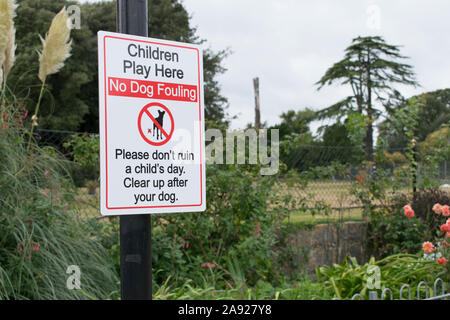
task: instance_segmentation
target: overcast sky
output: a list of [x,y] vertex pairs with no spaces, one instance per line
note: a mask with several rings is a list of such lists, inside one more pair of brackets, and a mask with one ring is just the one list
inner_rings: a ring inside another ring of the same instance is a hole
[[331,65],[343,57],[345,49],[355,36],[382,35],[389,44],[402,45],[401,53],[411,58],[405,61],[413,66],[422,87],[416,88],[402,87],[401,92],[407,97],[419,93],[449,87],[450,65],[450,42],[447,35],[450,30],[450,0],[425,0],[316,0],[184,0],[183,4],[192,17],[191,25],[197,27],[197,34],[208,42],[204,45],[216,51],[228,48],[233,52],[223,62],[228,71],[219,77],[223,95],[228,98],[230,106],[228,113],[239,116],[232,123],[232,128],[242,128],[248,123],[254,121],[254,97],[252,79],[256,76],[260,77],[261,119],[271,125],[279,122],[281,113],[290,109],[300,110],[306,107],[319,109],[334,103],[346,96],[348,92],[345,88],[334,86],[317,91],[314,85]]

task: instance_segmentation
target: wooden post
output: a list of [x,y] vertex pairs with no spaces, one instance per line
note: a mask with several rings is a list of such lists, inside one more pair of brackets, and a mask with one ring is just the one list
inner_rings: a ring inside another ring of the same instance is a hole
[[416,200],[417,192],[417,188],[418,168],[418,163],[417,150],[416,141],[414,137],[412,140],[413,164],[412,162],[413,174],[412,180],[413,188],[413,198],[414,202]]
[[259,78],[257,77],[253,79],[254,90],[255,96],[255,129],[258,130],[261,128],[260,115],[260,105],[259,86]]
[[[122,300],[152,300],[152,272],[151,249],[151,215],[128,215],[126,216],[120,216],[120,252],[121,296]],[[148,4],[147,0],[117,0],[117,32],[148,37]]]

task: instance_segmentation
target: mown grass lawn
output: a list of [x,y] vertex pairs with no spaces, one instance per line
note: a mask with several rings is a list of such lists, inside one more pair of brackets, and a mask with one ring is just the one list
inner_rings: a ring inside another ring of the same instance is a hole
[[331,213],[327,215],[323,214],[313,214],[297,212],[291,212],[289,216],[284,222],[294,225],[305,226],[326,223],[332,223],[352,221],[364,221],[363,210],[362,208],[350,208],[352,209],[334,210],[332,209]]

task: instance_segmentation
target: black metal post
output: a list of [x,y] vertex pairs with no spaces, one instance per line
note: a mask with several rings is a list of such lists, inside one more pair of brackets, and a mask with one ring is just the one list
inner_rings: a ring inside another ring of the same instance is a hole
[[[120,216],[120,252],[121,286],[121,296],[122,300],[148,300],[152,299],[152,272],[151,249],[151,215],[130,215],[128,216]],[[141,36],[148,36],[148,0],[117,0],[117,11],[116,16],[117,32]]]

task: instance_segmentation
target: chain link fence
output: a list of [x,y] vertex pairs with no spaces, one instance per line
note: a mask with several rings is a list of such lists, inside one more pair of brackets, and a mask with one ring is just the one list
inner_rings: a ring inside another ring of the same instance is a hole
[[[394,179],[397,171],[405,164],[388,161],[382,168],[378,168],[374,165],[364,168],[360,165],[362,149],[357,147],[339,146],[301,145],[284,157],[283,161],[289,167],[295,169],[299,177],[304,177],[304,179],[291,180],[280,176],[277,192],[288,197],[301,199],[305,208],[312,210],[319,208],[340,209],[351,209],[361,208],[361,204],[351,191],[352,186],[357,182],[362,182],[363,178],[376,179],[378,170],[383,169],[384,174],[388,174]],[[99,135],[94,133],[58,130],[38,129],[36,133],[36,137],[40,145],[55,147],[68,158],[72,160],[70,151],[63,147],[64,143],[70,140],[73,135]],[[450,161],[444,160],[439,166],[435,184],[450,190]],[[424,165],[419,162],[417,179],[418,183],[423,182],[428,173],[424,169]],[[404,149],[390,150],[390,153],[398,156],[405,153]],[[404,192],[412,191],[412,183],[404,185]],[[99,179],[90,173],[87,180]]]
[[72,135],[81,135],[85,134],[90,135],[99,135],[96,133],[79,132],[73,131],[58,130],[40,129],[35,129],[34,135],[36,139],[41,146],[51,146],[55,148],[64,154],[67,154],[67,150],[64,149],[63,144],[71,139]]

